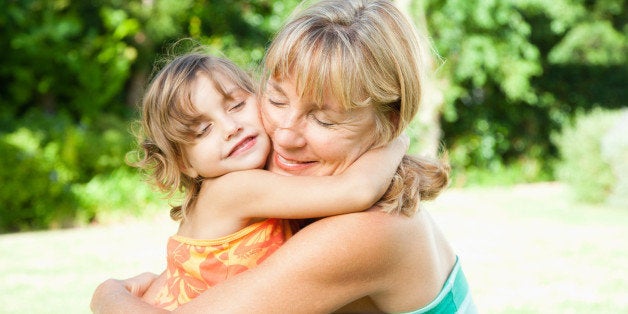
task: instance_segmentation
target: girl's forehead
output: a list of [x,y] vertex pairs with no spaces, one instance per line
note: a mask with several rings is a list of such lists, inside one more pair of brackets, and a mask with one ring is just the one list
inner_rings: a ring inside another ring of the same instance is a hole
[[238,84],[238,82],[234,82],[230,77],[219,72],[210,74],[204,73],[198,73],[196,79],[198,82],[200,77],[204,78],[203,83],[207,83],[212,85],[219,93],[226,97],[234,97],[238,95],[245,94],[249,94],[245,87]]

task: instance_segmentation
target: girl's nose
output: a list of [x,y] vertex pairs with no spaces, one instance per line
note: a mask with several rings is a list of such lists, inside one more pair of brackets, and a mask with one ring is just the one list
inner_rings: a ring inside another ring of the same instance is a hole
[[224,140],[226,141],[230,140],[234,137],[242,130],[242,126],[236,121],[233,119],[228,118],[223,121],[224,125]]

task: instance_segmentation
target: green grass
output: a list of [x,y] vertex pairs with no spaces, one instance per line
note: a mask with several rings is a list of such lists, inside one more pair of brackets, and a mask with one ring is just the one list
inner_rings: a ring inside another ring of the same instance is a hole
[[[476,303],[481,313],[628,313],[628,253],[628,209],[585,205],[574,203],[568,192],[556,184],[535,184],[496,188],[471,188],[446,191],[436,202],[425,204],[460,255]],[[109,277],[128,277],[144,271],[160,272],[164,266],[165,240],[176,228],[176,224],[168,220],[165,212],[157,219],[67,230],[1,235],[0,242],[0,313],[88,313],[91,294],[98,283]]]
[[432,205],[432,213],[459,252],[478,307],[482,313],[628,313],[628,257],[626,250],[628,243],[628,208],[615,208],[576,204],[562,186],[554,184],[535,184],[498,188],[476,188],[453,191],[445,194]]

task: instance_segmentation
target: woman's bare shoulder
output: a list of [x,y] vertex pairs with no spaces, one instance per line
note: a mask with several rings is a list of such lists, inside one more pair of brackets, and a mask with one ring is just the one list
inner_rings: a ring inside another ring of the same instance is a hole
[[[407,236],[416,228],[414,219],[404,216],[392,215],[379,211],[365,211],[328,217],[318,220],[299,231],[288,243],[292,246],[301,247],[309,251],[316,250],[324,251],[334,259],[337,265],[344,262],[358,267],[351,267],[358,271],[362,270],[370,272],[379,266],[385,267],[387,262],[387,256],[396,255],[395,251],[404,246],[402,242],[416,241]],[[361,262],[365,262],[364,266],[359,266]],[[394,242],[398,245],[389,245]],[[372,261],[377,258],[377,262]]]
[[446,239],[427,212],[420,212],[411,217],[400,215],[389,214],[379,211],[366,211],[329,217],[317,221],[309,225],[297,233],[288,243],[299,251],[306,250],[312,252],[317,249],[319,253],[324,252],[335,260],[334,264],[339,265],[344,263],[351,266],[346,267],[360,273],[371,274],[376,271],[382,271],[386,274],[390,274],[390,264],[400,265],[406,263],[416,270],[428,272],[438,265],[439,260],[446,260],[446,266],[453,263],[455,255]]
[[382,236],[386,238],[400,236],[404,234],[404,229],[413,228],[417,222],[415,219],[401,215],[388,214],[377,210],[366,211],[346,214],[327,217],[316,221],[299,232],[303,235],[312,233],[315,236],[323,234],[330,234],[336,236],[348,237],[349,239],[354,238]]
[[333,252],[334,258],[328,260],[327,281],[344,275],[354,281],[354,288],[363,289],[361,296],[369,296],[379,308],[388,311],[396,311],[407,308],[417,308],[433,299],[442,286],[455,260],[455,254],[444,237],[427,212],[420,212],[411,217],[374,211],[369,211],[325,218],[314,223],[302,230],[304,238],[310,238],[322,252]]
[[408,219],[407,217],[393,214],[388,214],[379,210],[372,209],[365,211],[345,214],[327,217],[320,219],[310,225],[320,228],[338,227],[340,225],[344,225],[348,228],[359,227],[366,225],[372,225],[376,227],[384,227],[401,224]]

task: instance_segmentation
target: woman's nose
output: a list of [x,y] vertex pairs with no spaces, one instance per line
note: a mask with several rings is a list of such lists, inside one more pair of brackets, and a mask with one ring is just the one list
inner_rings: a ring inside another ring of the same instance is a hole
[[301,148],[305,146],[306,142],[305,138],[301,132],[296,130],[293,125],[292,127],[277,127],[273,133],[272,139],[275,144],[285,149],[296,149]]
[[291,149],[296,149],[304,147],[307,142],[304,133],[305,128],[304,115],[298,106],[290,106],[279,108],[271,106],[268,106],[262,109],[262,115],[267,133],[270,135],[273,144],[286,150]]

